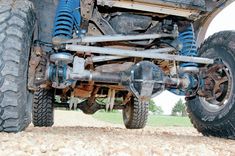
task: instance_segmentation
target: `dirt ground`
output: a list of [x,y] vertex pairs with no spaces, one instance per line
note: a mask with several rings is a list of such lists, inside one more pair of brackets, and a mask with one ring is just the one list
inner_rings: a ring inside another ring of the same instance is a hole
[[86,156],[100,156],[98,155],[107,156],[133,156],[156,156],[160,155],[171,156],[177,155],[194,156],[198,155],[207,156],[215,156],[213,155],[224,156],[235,155],[235,141],[209,137],[204,137],[198,133],[195,129],[191,128],[169,127],[171,128],[163,127],[158,128],[152,127],[148,127],[143,130],[128,130],[123,127],[123,125],[114,125],[109,123],[98,121],[91,116],[88,116],[78,112],[56,111],[55,114],[55,125],[51,128],[36,128],[31,126],[24,132],[14,134],[0,133],[0,156],[18,156],[33,155],[38,156],[42,155],[49,156],[71,155]]

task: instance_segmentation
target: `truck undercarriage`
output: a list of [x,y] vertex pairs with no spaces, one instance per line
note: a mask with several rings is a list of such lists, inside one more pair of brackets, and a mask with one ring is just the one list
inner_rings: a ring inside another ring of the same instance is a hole
[[[105,107],[108,111],[114,108],[124,108],[115,104],[115,98],[121,98],[126,102],[130,97],[124,97],[129,93],[141,100],[146,101],[167,89],[177,94],[189,97],[197,95],[197,92],[203,90],[199,81],[200,77],[198,65],[206,65],[215,63],[213,59],[203,58],[197,57],[196,35],[194,29],[193,23],[202,17],[208,6],[217,6],[219,2],[216,2],[208,4],[204,1],[185,1],[179,2],[171,1],[167,2],[163,1],[101,1],[80,1],[59,1],[53,25],[54,30],[52,36],[47,40],[52,40],[53,54],[47,52],[49,60],[44,59],[44,67],[39,66],[45,48],[43,49],[45,38],[41,39],[39,33],[35,41],[36,47],[32,57],[32,61],[40,59],[38,67],[32,66],[34,75],[30,75],[29,88],[34,90],[51,87],[59,89],[57,92],[63,102],[68,103],[68,100],[75,97],[86,99],[93,99],[87,104],[90,108],[96,110],[82,110],[85,112],[94,112],[99,108],[105,108],[96,104],[95,100],[102,96],[109,99]],[[37,68],[46,69],[46,73],[37,73]],[[83,109],[87,109],[84,104],[74,104]],[[39,30],[43,26],[39,24]],[[80,7],[82,10],[75,10]]]
[[[225,60],[232,54],[228,52],[225,57],[216,52],[219,48],[215,49],[213,55],[208,55],[213,48],[206,42],[199,49],[210,21],[226,6],[233,1],[192,0],[188,1],[162,0],[80,0],[40,0],[42,1],[32,0],[36,17],[36,23],[34,29],[33,42],[29,64],[27,84],[30,91],[34,92],[33,113],[33,122],[35,126],[53,126],[53,107],[66,107],[72,109],[80,109],[87,114],[92,114],[101,109],[108,111],[115,109],[123,109],[123,117],[125,126],[132,129],[144,127],[147,120],[149,100],[166,90],[178,95],[186,96],[189,115],[197,129],[206,135],[214,135],[209,132],[214,130],[213,125],[208,132],[206,126],[202,128],[199,123],[212,121],[217,118],[223,109],[233,106],[228,106],[233,92],[233,66],[230,60]],[[195,117],[193,105],[199,102],[209,106],[204,117]],[[42,119],[42,109],[44,114],[50,114],[48,118]],[[220,136],[235,136],[223,132]],[[211,41],[217,42],[212,36]]]
[[[194,19],[200,19],[200,13],[206,10],[205,1],[190,2],[186,1],[179,4],[175,7],[176,2],[172,1],[167,2],[161,1],[133,1],[91,1],[70,1],[68,2],[59,0],[55,17],[54,28],[52,42],[54,52],[48,56],[50,63],[45,67],[36,67],[39,68],[46,68],[47,72],[38,74],[36,71],[34,76],[29,76],[33,79],[29,84],[30,88],[36,90],[42,86],[47,88],[51,86],[60,90],[59,95],[64,98],[62,101],[67,101],[71,96],[82,98],[95,98],[90,96],[103,96],[113,99],[116,93],[123,98],[123,94],[130,92],[140,99],[147,101],[152,97],[160,93],[165,88],[174,88],[181,92],[187,91],[190,82],[186,80],[185,75],[180,78],[180,73],[172,72],[178,70],[189,70],[188,73],[193,72],[199,72],[196,63],[207,64],[213,64],[215,60],[191,56],[197,56],[196,39],[192,24]],[[40,59],[43,54],[36,56],[47,48],[43,49],[45,40],[44,35],[42,40],[39,34],[35,40],[36,47],[35,53],[32,59]],[[152,7],[152,9],[146,11],[147,6]],[[81,11],[75,9],[81,7]],[[43,26],[39,24],[39,29]],[[44,64],[48,64],[47,59]],[[112,102],[111,106],[116,105]],[[159,73],[157,75],[153,70]],[[142,9],[138,7],[142,5]],[[51,83],[47,83],[48,79]],[[92,93],[96,90],[96,94]],[[111,92],[114,92],[111,97]],[[178,10],[174,12],[177,7]]]

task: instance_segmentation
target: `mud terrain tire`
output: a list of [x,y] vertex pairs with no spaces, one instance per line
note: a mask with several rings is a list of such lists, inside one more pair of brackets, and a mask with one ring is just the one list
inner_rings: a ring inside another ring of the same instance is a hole
[[35,18],[33,4],[26,0],[1,0],[0,5],[0,131],[9,132],[18,132],[24,130],[31,122],[32,95],[27,89],[27,75],[28,63],[30,51],[32,36],[34,26]]
[[54,95],[53,90],[49,90],[41,89],[34,93],[33,108],[33,125],[37,127],[51,127],[54,123],[54,107],[53,103],[54,99]]
[[235,85],[234,87],[235,81],[235,69],[234,71],[235,65],[235,32],[228,31],[224,31],[216,34],[212,36],[206,40],[199,50],[200,56],[210,58],[219,58],[226,62],[229,67],[230,71],[231,83],[230,93],[227,99],[227,101],[223,107],[216,107],[205,102],[198,97],[191,99],[187,102],[187,110],[189,114],[191,121],[196,129],[204,135],[207,136],[212,136],[226,138],[230,138],[235,139]]
[[138,102],[140,101],[136,98],[134,97],[127,103],[126,108],[123,109],[123,118],[124,124],[127,129],[140,129],[144,128],[147,122],[148,116],[148,105],[147,101],[146,103]]

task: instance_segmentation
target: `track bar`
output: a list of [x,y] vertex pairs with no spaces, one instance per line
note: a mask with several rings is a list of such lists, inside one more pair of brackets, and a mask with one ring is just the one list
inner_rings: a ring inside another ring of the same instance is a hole
[[[93,63],[94,62],[98,62],[109,61],[114,60],[127,58],[129,56],[118,56],[106,55],[104,56],[96,56],[92,58]],[[148,50],[145,50],[145,52],[152,52],[161,53],[159,52],[164,53],[165,53],[169,52],[169,48],[164,48],[164,51],[163,49],[160,51],[156,51],[156,49],[150,50],[152,49]]]
[[127,58],[128,57],[118,56],[114,56],[108,55],[110,56],[106,55],[104,56],[98,56],[92,57],[92,62],[101,62],[115,60]]
[[177,37],[176,34],[150,34],[132,35],[122,35],[116,34],[118,35],[111,35],[93,36],[86,36],[75,39],[68,40],[62,43],[65,43],[63,44],[70,43],[89,43],[106,42],[121,41],[125,41],[142,40],[151,39],[164,38],[168,37],[172,38]]
[[102,47],[89,46],[73,45],[66,45],[66,50],[80,52],[88,52],[100,54],[116,55],[121,56],[135,57],[148,58],[156,59],[169,60],[185,62],[189,62],[203,64],[213,64],[214,62],[214,60],[212,59],[196,57],[183,56],[177,55],[165,54],[161,54],[162,51],[167,52],[165,51],[171,52],[176,50],[173,48],[164,48],[156,49],[156,51],[155,51],[151,49],[151,52],[148,52],[148,50],[140,51],[128,50],[112,48]]

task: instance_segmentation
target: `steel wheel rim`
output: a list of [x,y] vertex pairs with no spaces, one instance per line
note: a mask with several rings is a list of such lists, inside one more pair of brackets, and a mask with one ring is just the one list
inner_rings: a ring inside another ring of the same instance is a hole
[[228,89],[226,89],[226,93],[222,99],[219,99],[222,97],[220,97],[215,100],[209,100],[209,102],[206,98],[202,97],[199,97],[199,99],[203,107],[210,112],[217,112],[225,108],[226,105],[228,105],[231,95],[232,97],[233,83],[233,78],[230,66],[228,65],[229,64],[223,61],[223,64],[226,66],[222,69],[223,71],[227,76],[228,78],[228,80],[227,84],[224,84],[228,86],[223,86]]

